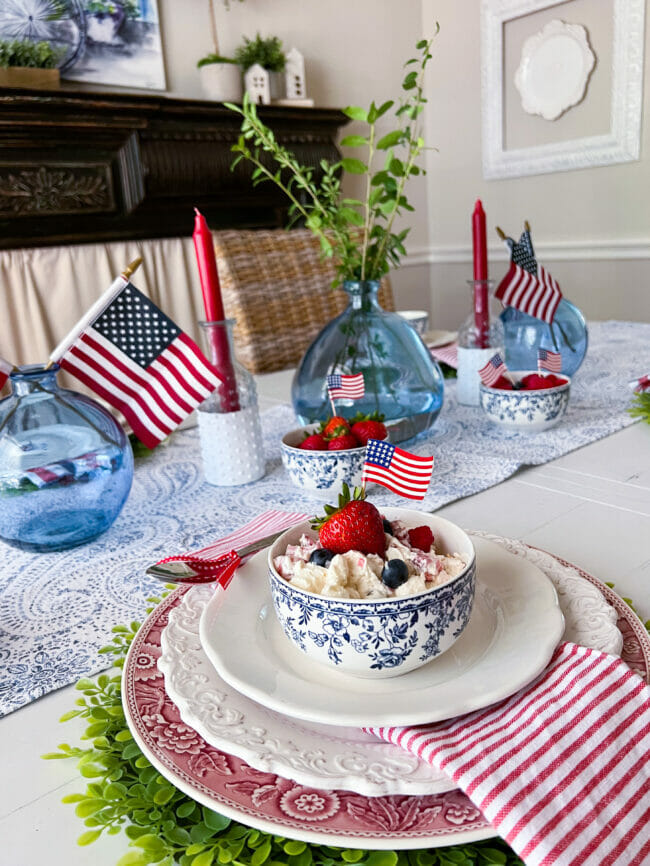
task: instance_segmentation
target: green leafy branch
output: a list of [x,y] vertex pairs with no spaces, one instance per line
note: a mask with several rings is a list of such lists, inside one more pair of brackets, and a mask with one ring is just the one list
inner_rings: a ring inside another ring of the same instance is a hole
[[[407,253],[403,244],[410,230],[393,231],[397,215],[414,210],[404,191],[410,177],[426,173],[417,163],[425,147],[421,129],[421,117],[426,101],[424,94],[424,78],[427,65],[431,58],[431,40],[422,40],[416,44],[420,55],[407,61],[408,70],[402,82],[403,97],[395,111],[396,128],[378,137],[378,122],[396,105],[392,99],[377,106],[373,100],[367,110],[355,105],[344,109],[345,116],[367,125],[366,135],[354,134],[342,138],[341,147],[363,148],[364,159],[349,155],[334,164],[322,159],[318,175],[313,168],[302,165],[290,151],[278,142],[274,134],[259,117],[255,105],[246,94],[242,106],[226,103],[227,107],[242,116],[241,135],[232,150],[236,155],[232,165],[233,170],[243,159],[253,164],[252,184],[272,181],[285,193],[290,203],[289,211],[291,223],[301,221],[318,237],[323,254],[335,260],[339,283],[343,280],[378,280]],[[341,197],[341,176],[345,174],[365,176],[365,200]],[[382,167],[378,169],[374,164],[383,157]]]
[[631,404],[627,411],[633,418],[637,418],[650,424],[650,390],[643,391],[635,393]]

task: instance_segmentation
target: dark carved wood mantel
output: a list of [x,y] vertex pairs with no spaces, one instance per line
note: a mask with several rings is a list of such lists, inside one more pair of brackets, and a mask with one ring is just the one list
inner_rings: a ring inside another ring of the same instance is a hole
[[[249,165],[241,163],[231,172],[231,145],[238,137],[241,118],[219,103],[148,96],[1,89],[0,94],[0,249],[78,242],[191,235],[194,206],[201,209],[213,229],[281,226],[286,218],[286,198],[271,182],[252,187]],[[317,169],[321,159],[337,160],[336,134],[347,119],[339,109],[260,107],[259,114],[274,131],[278,140],[292,150],[300,161]]]

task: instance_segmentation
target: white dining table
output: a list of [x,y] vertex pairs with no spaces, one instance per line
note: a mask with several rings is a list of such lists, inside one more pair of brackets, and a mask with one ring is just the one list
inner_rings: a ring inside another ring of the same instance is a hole
[[[509,479],[480,493],[454,502],[436,512],[464,527],[519,539],[563,558],[605,582],[611,582],[619,596],[632,598],[641,621],[650,620],[650,425],[638,423],[544,465],[522,469]],[[54,692],[6,716],[0,723],[0,739],[2,754],[2,784],[0,792],[0,863],[9,866],[113,866],[127,849],[128,841],[124,835],[102,838],[85,849],[75,843],[86,827],[74,813],[74,806],[61,804],[62,796],[83,791],[85,784],[72,760],[44,761],[39,755],[55,750],[60,742],[75,744],[83,726],[75,721],[59,724],[58,718],[73,707],[78,694],[71,685]],[[264,410],[288,401],[291,371],[257,376],[260,409]]]

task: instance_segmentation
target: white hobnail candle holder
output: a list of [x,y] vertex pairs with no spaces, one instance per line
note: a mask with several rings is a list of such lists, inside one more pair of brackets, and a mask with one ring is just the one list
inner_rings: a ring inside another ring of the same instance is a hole
[[224,413],[198,410],[198,423],[205,481],[216,486],[234,486],[249,483],[258,479],[264,475],[265,465],[263,444],[260,420],[256,404],[239,411]]

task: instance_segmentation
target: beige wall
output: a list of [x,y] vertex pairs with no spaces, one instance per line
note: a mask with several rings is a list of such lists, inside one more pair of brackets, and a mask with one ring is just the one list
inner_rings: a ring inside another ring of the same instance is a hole
[[[467,313],[468,293],[465,281],[471,274],[470,217],[476,197],[482,199],[488,216],[491,275],[498,280],[506,271],[506,254],[493,229],[496,224],[516,236],[528,218],[539,257],[558,279],[567,297],[579,305],[588,317],[650,320],[650,111],[644,113],[641,158],[638,162],[513,179],[484,181],[481,167],[480,0],[256,0],[232,1],[228,11],[220,0],[215,0],[221,54],[231,54],[243,35],[279,35],[287,48],[295,45],[305,55],[308,92],[320,106],[345,106],[398,96],[403,61],[412,55],[415,41],[432,32],[436,19],[441,25],[427,82],[428,100],[425,138],[432,149],[427,156],[428,177],[415,180],[408,192],[417,212],[410,217],[409,257],[394,277],[398,307],[429,307],[434,327],[455,328]],[[201,97],[196,60],[213,49],[207,0],[159,0],[169,95]],[[522,32],[553,16],[579,21],[595,6],[602,26],[593,35],[596,49],[614,0],[571,0],[515,24]],[[555,134],[552,122],[528,118],[519,125],[515,114],[511,133],[514,141],[530,140],[531,128],[541,141]],[[608,94],[607,52],[601,52],[589,93],[602,100]],[[569,128],[584,123],[588,135],[599,121],[586,103],[560,120]],[[650,96],[650,46],[646,31],[645,106]]]
[[[475,199],[481,197],[487,214],[491,276],[498,280],[506,271],[506,255],[493,229],[498,224],[509,234],[518,235],[526,218],[530,222],[539,259],[554,273],[567,297],[576,303],[589,318],[615,318],[650,321],[650,111],[646,110],[650,96],[650,14],[646,15],[644,106],[641,158],[638,162],[519,178],[484,181],[481,166],[480,12],[479,0],[422,0],[424,30],[435,17],[441,26],[428,85],[430,109],[427,119],[427,141],[439,148],[430,154],[428,166],[429,234],[428,244],[412,256],[420,271],[424,262],[431,265],[431,307],[437,327],[452,327],[463,317],[468,303],[465,279],[471,275],[470,217]],[[547,11],[543,15],[580,23],[585,0],[576,0]],[[592,0],[606,15],[610,0]],[[604,95],[597,79],[594,93]],[[527,131],[523,127],[513,130],[519,136]],[[540,125],[551,122],[536,119]],[[573,123],[568,111],[566,121]]]
[[[231,55],[244,36],[254,37],[258,31],[264,36],[278,35],[287,50],[295,45],[305,56],[307,93],[318,106],[341,107],[351,104],[368,105],[373,99],[377,102],[399,97],[404,62],[415,53],[415,45],[422,35],[421,0],[329,0],[325,3],[309,0],[232,0],[229,11],[219,0],[213,0],[217,19],[220,54]],[[208,0],[159,0],[169,95],[202,98],[196,62],[201,56],[214,50],[211,39]],[[393,282],[398,290],[397,301],[399,307],[429,306],[429,264],[419,267],[412,267],[394,275]],[[428,248],[429,243],[426,180],[414,179],[406,193],[417,211],[406,224],[411,225],[410,246],[416,249]],[[354,183],[346,190],[350,194],[357,192]],[[345,134],[354,131],[354,124],[349,124]]]

